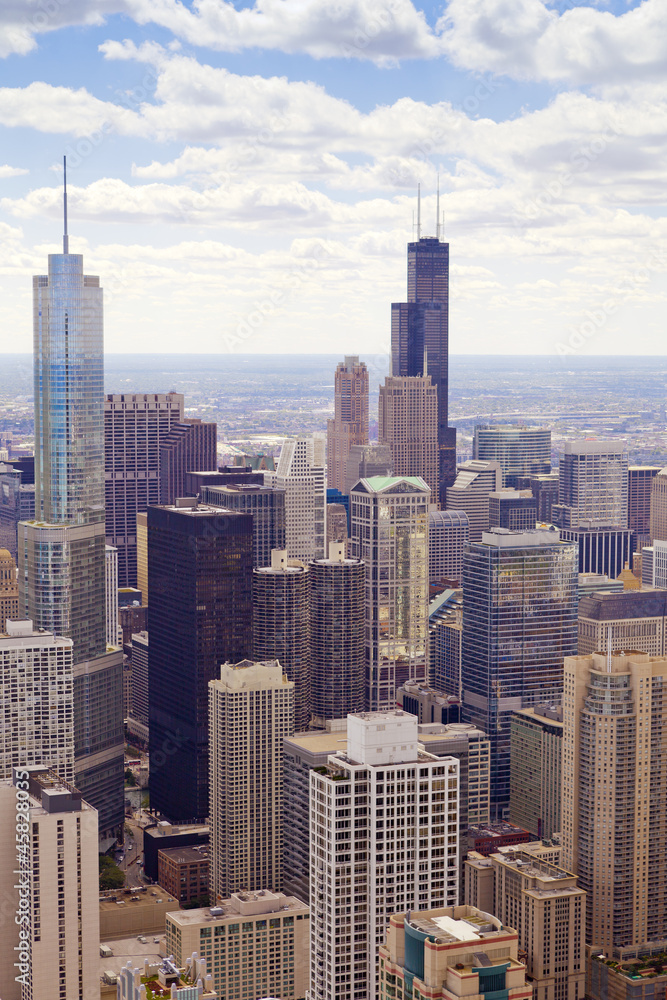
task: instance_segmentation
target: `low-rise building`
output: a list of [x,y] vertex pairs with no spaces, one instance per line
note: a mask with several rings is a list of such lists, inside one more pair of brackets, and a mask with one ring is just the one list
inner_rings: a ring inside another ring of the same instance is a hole
[[144,869],[145,875],[154,882],[158,881],[158,852],[163,849],[173,847],[200,846],[209,845],[209,826],[205,824],[182,824],[176,825],[166,821],[160,821],[154,826],[145,828],[143,835]]
[[[463,903],[474,906],[487,912],[494,912],[495,902],[495,867],[493,857],[514,854],[516,847],[501,847],[496,854],[487,856],[475,851],[469,851],[463,866]],[[521,845],[520,850],[541,862],[558,866],[560,862],[561,846],[557,839],[530,842]]]
[[99,899],[99,912],[100,940],[105,941],[112,941],[140,934],[154,935],[164,933],[166,913],[179,909],[179,904],[176,898],[158,885],[148,887],[138,887],[114,890],[101,893]]
[[170,958],[164,958],[155,974],[146,959],[143,971],[130,960],[117,976],[117,1000],[146,1000],[158,997],[169,997],[175,1000],[218,1000],[218,993],[212,988],[212,976],[207,970],[206,960],[193,953],[183,968],[179,968]]
[[207,902],[209,890],[209,849],[208,845],[166,848],[158,851],[158,883],[177,899],[181,904],[195,900]]

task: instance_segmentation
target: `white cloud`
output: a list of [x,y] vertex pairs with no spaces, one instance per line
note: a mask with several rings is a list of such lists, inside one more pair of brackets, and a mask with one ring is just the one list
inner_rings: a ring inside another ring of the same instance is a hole
[[27,174],[30,172],[25,168],[14,167],[7,165],[0,165],[0,179],[3,179]]

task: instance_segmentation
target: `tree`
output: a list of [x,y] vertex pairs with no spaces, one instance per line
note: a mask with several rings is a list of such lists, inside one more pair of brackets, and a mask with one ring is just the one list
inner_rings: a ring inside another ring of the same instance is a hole
[[121,888],[124,884],[125,880],[125,874],[114,862],[111,858],[106,855],[102,854],[99,858],[100,890],[105,890]]
[[131,787],[136,787],[137,783],[135,776],[131,769],[127,768],[124,773],[125,777],[125,784]]

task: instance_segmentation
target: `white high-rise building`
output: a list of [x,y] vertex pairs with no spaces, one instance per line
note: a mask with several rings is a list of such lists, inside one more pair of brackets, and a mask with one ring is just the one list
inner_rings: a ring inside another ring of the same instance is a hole
[[555,523],[566,529],[628,528],[628,454],[626,441],[592,440],[578,440],[564,443],[560,456],[559,473],[559,503],[552,506],[552,515]]
[[38,766],[14,769],[13,779],[0,781],[0,895],[12,916],[4,921],[0,944],[0,996],[5,1000],[82,1000],[99,996],[99,891],[97,811],[82,799],[81,793],[51,770]]
[[49,632],[35,630],[31,620],[11,621],[7,620],[7,636],[0,636],[0,778],[11,778],[12,768],[33,765],[41,765],[52,768],[67,781],[74,781],[73,674],[73,642],[70,638],[55,637]]
[[234,664],[226,663],[220,667],[220,679],[209,682],[210,814],[210,896],[212,904],[242,889],[254,891],[264,889],[279,891],[282,887],[282,827],[283,739],[294,734],[294,683],[288,679],[277,660],[258,662],[244,660]]
[[418,718],[399,710],[348,715],[346,752],[330,755],[324,774],[320,768],[310,772],[311,1000],[359,1000],[376,998],[378,949],[383,942],[391,913],[454,905],[458,899],[458,855],[459,761],[451,757],[437,758],[418,749]]
[[364,560],[366,568],[366,706],[371,712],[395,706],[397,688],[410,679],[427,680],[428,649],[429,559],[428,551],[430,488],[421,477],[372,477],[359,481],[350,494],[352,532],[351,555]]
[[105,545],[106,620],[106,641],[109,646],[119,646],[118,627],[119,620],[118,609],[118,549],[113,546]]
[[326,480],[325,439],[323,435],[314,434],[284,441],[281,451],[276,471],[264,473],[264,483],[285,490],[285,521],[286,547],[289,557],[306,561],[325,557],[326,523]]

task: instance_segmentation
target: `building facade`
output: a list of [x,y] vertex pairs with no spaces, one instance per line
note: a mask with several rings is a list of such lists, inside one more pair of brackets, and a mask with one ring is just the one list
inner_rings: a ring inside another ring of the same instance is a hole
[[578,654],[582,656],[590,655],[595,652],[607,651],[610,635],[612,650],[635,650],[647,653],[652,656],[663,656],[667,651],[666,642],[667,593],[652,589],[639,591],[622,591],[614,593],[597,593],[586,596],[579,602],[578,619]]
[[225,663],[220,667],[220,678],[209,683],[210,771],[210,899],[214,903],[241,889],[256,891],[263,888],[279,891],[282,887],[282,863],[283,841],[282,818],[283,739],[294,734],[294,684],[286,677],[279,661],[254,662],[245,660],[235,664]]
[[[626,442],[587,440],[564,442],[559,465],[559,503],[552,507],[552,516],[556,524],[565,529],[598,529],[611,528],[628,529],[628,455]],[[589,571],[600,571],[590,566]]]
[[202,421],[196,418],[185,418],[183,422],[172,424],[170,430],[162,439],[159,446],[160,466],[159,464],[160,504],[172,504],[177,498],[185,495],[185,475],[190,471],[217,471],[217,427],[215,423]]
[[518,488],[518,478],[539,475],[548,475],[551,470],[551,431],[546,428],[536,428],[502,425],[478,425],[474,427],[473,446],[473,459],[484,461],[496,461],[500,463],[503,474],[503,487]]
[[510,822],[526,829],[537,838],[551,838],[553,834],[560,831],[561,817],[562,745],[563,726],[561,706],[535,705],[518,711],[512,715],[510,727],[510,792],[509,815]]
[[391,447],[393,468],[395,476],[418,476],[424,479],[430,487],[432,500],[436,504],[439,494],[438,397],[438,391],[430,376],[388,376],[379,391],[379,442]]
[[334,378],[334,418],[327,421],[327,486],[345,492],[345,481],[347,462],[351,446],[368,446],[369,382],[367,366],[356,356],[347,356],[337,367]]
[[19,616],[19,595],[16,563],[10,552],[6,549],[0,549],[0,633],[4,633],[7,619],[16,620]]
[[264,473],[264,483],[285,491],[285,546],[290,557],[307,561],[316,558],[322,558],[325,554],[326,526],[326,486],[325,441],[321,435],[312,435],[284,441],[276,471]]
[[512,489],[490,492],[489,499],[489,528],[502,527],[512,530],[531,530],[535,528],[537,521],[537,505],[530,491]]
[[458,465],[456,480],[446,491],[446,509],[450,511],[460,511],[467,515],[469,523],[469,540],[479,542],[483,532],[489,529],[489,494],[502,488],[502,469],[498,462],[482,462],[473,460]]
[[429,607],[429,673],[431,686],[449,698],[455,698],[460,704],[462,697],[462,641],[463,619],[463,591],[459,589],[444,591],[432,600]]
[[661,470],[659,466],[632,466],[628,467],[628,527],[633,533],[633,552],[641,552],[642,548],[651,544],[652,539],[650,526],[651,500],[653,481]]
[[393,476],[393,460],[390,446],[377,444],[363,446],[359,445],[351,446],[346,465],[345,485],[342,492],[348,495],[352,489],[360,479],[376,476]]
[[255,483],[232,483],[202,487],[199,495],[202,502],[221,506],[227,509],[251,514],[253,518],[253,565],[254,569],[271,566],[271,552],[275,549],[282,550],[286,548],[285,523],[285,492],[280,489]]
[[436,511],[430,510],[429,515],[429,581],[431,586],[437,586],[446,580],[450,585],[460,582],[462,571],[464,549],[469,540],[470,525],[468,515],[462,510],[448,510]]
[[118,629],[119,625],[118,608],[118,551],[114,546],[105,545],[105,590],[106,644],[112,646],[119,646],[119,636]]
[[652,486],[650,506],[650,533],[651,541],[660,540],[667,540],[667,467],[659,471],[652,480]]

